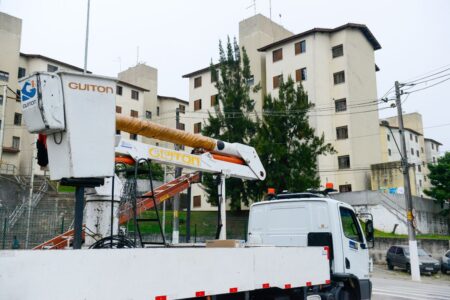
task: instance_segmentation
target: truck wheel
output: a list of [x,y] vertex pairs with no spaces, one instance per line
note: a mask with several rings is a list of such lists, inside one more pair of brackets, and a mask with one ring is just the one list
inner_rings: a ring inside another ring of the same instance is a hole
[[443,267],[445,266],[441,265],[441,270],[442,274],[446,274],[447,272],[447,270]]
[[388,270],[394,270],[394,267],[388,259],[387,264]]
[[406,265],[406,271],[407,273],[411,273],[411,268],[409,263],[407,264]]

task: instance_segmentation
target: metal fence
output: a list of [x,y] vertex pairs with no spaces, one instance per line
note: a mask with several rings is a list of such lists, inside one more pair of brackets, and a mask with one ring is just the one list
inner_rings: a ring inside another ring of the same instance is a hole
[[10,213],[5,210],[0,209],[0,249],[30,249],[38,245],[43,242],[48,240],[68,230],[71,225],[73,219],[73,215],[68,215],[58,210],[45,210],[36,208],[29,211],[27,207],[21,218],[11,226],[9,221]]
[[[64,212],[60,209],[52,209],[36,207],[29,210],[27,206],[21,218],[11,226],[9,220],[12,212],[0,208],[0,249],[30,249],[70,229],[73,224],[73,213]],[[217,224],[217,216],[213,213],[209,212],[201,216],[202,212],[194,212],[192,216],[190,231],[190,242],[204,242],[207,240],[215,239],[215,235]],[[237,216],[230,214],[227,218],[227,239],[234,239],[243,240],[246,238],[247,222],[247,215],[241,215]],[[186,219],[186,213],[185,211],[180,214],[180,229],[179,242],[188,242],[187,236]],[[143,241],[162,241],[161,234],[154,233],[158,230],[151,229],[143,232]],[[172,241],[172,218],[168,214],[165,224],[165,235],[167,243]],[[133,238],[133,229],[131,225],[128,230],[125,230],[128,237]]]

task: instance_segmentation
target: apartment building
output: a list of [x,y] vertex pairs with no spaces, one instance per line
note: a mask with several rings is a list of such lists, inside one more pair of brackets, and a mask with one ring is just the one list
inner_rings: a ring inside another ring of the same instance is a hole
[[[262,112],[263,97],[269,94],[276,97],[281,80],[286,80],[289,76],[302,85],[308,93],[309,99],[315,106],[309,115],[310,123],[318,135],[324,134],[326,141],[332,143],[338,154],[321,156],[317,160],[321,186],[330,181],[342,192],[371,189],[370,165],[381,162],[377,105],[376,76],[377,67],[375,63],[374,51],[382,48],[369,29],[365,25],[349,23],[332,29],[322,28],[315,28],[298,34],[294,34],[261,15],[257,15],[239,23],[239,44],[245,47],[250,59],[250,66],[255,80],[249,84],[261,84],[261,92],[251,95],[256,103],[255,108],[256,112]],[[192,123],[189,127],[193,132],[197,130],[207,117],[207,112],[214,112],[216,90],[208,67],[182,76],[189,79],[189,97],[193,114]]]
[[266,54],[266,71],[267,93],[277,98],[281,80],[286,81],[289,76],[295,81],[302,84],[309,96],[309,100],[315,106],[309,114],[309,120],[317,135],[324,135],[326,141],[331,143],[337,151],[335,155],[318,156],[318,167],[321,185],[331,181],[340,192],[357,191],[370,188],[370,165],[380,161],[379,140],[376,134],[379,130],[378,123],[377,99],[374,51],[381,48],[380,44],[365,25],[349,23],[332,29],[322,28],[314,28],[260,48],[259,51]]
[[[20,93],[18,79],[38,71],[52,72],[63,71],[82,73],[82,68],[48,57],[38,54],[26,54],[20,52],[21,32],[21,19],[5,14],[0,12],[0,64],[0,107],[4,117],[0,117],[0,140],[2,144],[0,158],[0,173],[5,173],[17,175],[31,175],[31,167],[33,162],[35,174],[44,174],[45,170],[41,170],[33,156],[36,135],[29,134],[22,119],[22,113],[20,105]],[[177,107],[184,112],[189,103],[179,98],[159,96],[157,94],[157,69],[151,67],[144,64],[137,65],[119,73],[116,89],[116,112],[135,117],[147,119],[175,128],[175,111]],[[123,137],[148,143],[157,143],[150,139],[127,133],[121,132]],[[165,143],[161,146],[174,147],[170,143]],[[6,95],[2,94],[5,89]]]
[[[425,196],[423,191],[431,187],[431,183],[427,177],[429,173],[428,164],[432,163],[436,163],[439,156],[439,148],[442,144],[432,139],[426,138],[424,136],[422,117],[419,113],[411,113],[403,115],[405,140],[407,152],[407,158],[410,165],[409,169],[412,195],[417,196]],[[380,143],[381,147],[382,163],[371,166],[372,172],[372,190],[381,190],[390,193],[403,193],[404,182],[400,164],[401,158],[400,152],[401,148],[401,143],[397,117],[390,117],[381,121],[380,126]]]

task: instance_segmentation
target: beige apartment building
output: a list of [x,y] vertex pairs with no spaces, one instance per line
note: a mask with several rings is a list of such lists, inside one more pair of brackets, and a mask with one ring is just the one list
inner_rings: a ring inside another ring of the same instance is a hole
[[[255,108],[257,114],[261,115],[263,98],[266,94],[277,95],[280,79],[287,80],[289,75],[297,82],[301,83],[308,93],[310,101],[315,105],[309,116],[311,125],[319,136],[324,134],[326,141],[332,143],[338,153],[334,155],[322,156],[318,158],[318,167],[321,185],[331,182],[341,192],[371,189],[370,166],[381,161],[377,104],[376,75],[378,68],[375,63],[374,52],[382,47],[365,25],[355,24],[347,24],[333,29],[315,28],[295,35],[262,15],[258,14],[239,23],[239,42],[249,54],[251,70],[255,80],[249,84],[261,84],[262,88],[260,92],[252,96],[256,103]],[[191,105],[192,116],[189,130],[196,132],[206,120],[209,112],[214,112],[216,90],[212,81],[209,66],[182,76],[189,79],[189,98]],[[204,195],[201,189],[192,194],[203,199],[197,209],[210,209],[209,205],[203,201]]]
[[[407,158],[410,165],[409,169],[412,195],[421,197],[426,196],[423,191],[431,187],[430,180],[426,177],[429,173],[428,164],[436,163],[439,153],[439,148],[442,144],[432,139],[424,138],[422,116],[418,113],[403,114],[405,140],[407,152]],[[404,184],[400,161],[401,157],[399,149],[401,150],[401,142],[397,116],[383,119],[380,124],[380,139],[382,163],[372,165],[372,190],[381,190],[388,193],[398,193],[402,194],[404,191]]]
[[[40,169],[34,157],[36,135],[29,134],[22,119],[22,113],[20,105],[20,95],[18,80],[23,77],[38,71],[52,72],[59,71],[65,71],[82,73],[84,69],[52,58],[37,54],[26,54],[20,52],[21,31],[21,19],[5,14],[0,12],[0,64],[0,109],[4,110],[4,117],[0,117],[0,124],[3,134],[0,160],[0,174],[30,175],[33,161],[35,174],[44,174],[44,170]],[[180,119],[182,124],[188,101],[176,98],[157,95],[157,69],[151,67],[144,64],[139,64],[118,74],[118,79],[116,89],[116,112],[135,117],[151,120],[175,128],[175,112],[177,107],[182,111]],[[127,133],[121,132],[122,137],[149,143],[157,143],[157,141]],[[173,148],[173,144],[165,143],[161,146]],[[6,98],[3,94],[4,86],[6,90]]]

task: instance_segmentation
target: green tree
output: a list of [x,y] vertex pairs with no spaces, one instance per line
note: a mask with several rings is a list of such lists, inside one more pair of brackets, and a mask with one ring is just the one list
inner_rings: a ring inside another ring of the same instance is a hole
[[429,196],[435,199],[440,203],[442,209],[440,214],[447,217],[448,231],[450,234],[450,208],[448,202],[450,199],[450,152],[446,152],[444,156],[438,159],[436,164],[427,164],[430,171],[428,177],[432,186],[429,190],[425,190],[424,193]]
[[264,99],[262,124],[259,128],[256,140],[256,149],[266,169],[267,176],[265,181],[255,182],[255,193],[261,197],[269,187],[275,188],[278,193],[284,190],[295,191],[304,191],[309,188],[317,188],[320,182],[317,172],[317,156],[335,153],[332,145],[324,142],[324,135],[316,136],[313,128],[309,125],[308,112],[313,105],[309,102],[308,97],[301,84],[296,84],[290,76],[286,82],[281,81],[277,99],[268,94]]
[[[254,101],[250,97],[251,88],[248,83],[252,78],[250,67],[249,59],[244,48],[240,49],[235,38],[232,44],[229,38],[225,50],[219,41],[219,52],[220,56],[218,65],[211,64],[211,75],[215,80],[215,86],[218,92],[216,100],[216,104],[214,113],[209,112],[209,116],[202,129],[202,134],[223,141],[249,144],[257,131],[257,124],[254,117]],[[226,180],[226,193],[227,199],[231,199],[231,208],[235,210],[239,210],[241,206],[241,202],[248,205],[250,199],[252,195],[248,193],[247,183],[240,179],[234,178],[230,178]],[[217,204],[217,182],[212,175],[205,174],[203,180],[203,185],[205,190],[209,195],[208,201],[213,204]],[[256,92],[259,88],[258,84],[253,90]]]

